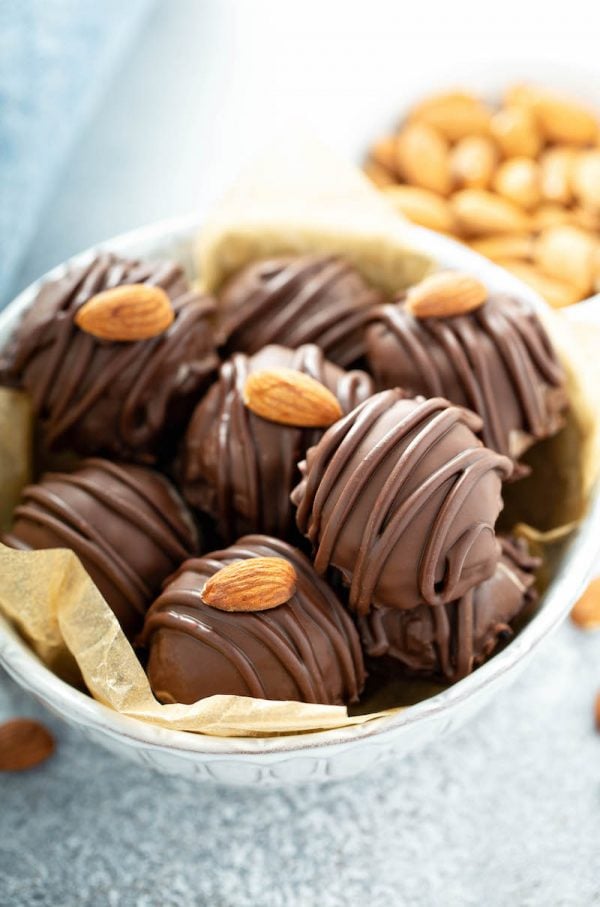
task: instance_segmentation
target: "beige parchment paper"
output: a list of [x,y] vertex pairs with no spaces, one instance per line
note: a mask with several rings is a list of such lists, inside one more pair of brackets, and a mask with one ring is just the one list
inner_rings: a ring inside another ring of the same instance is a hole
[[[0,545],[0,610],[16,626],[41,659],[59,675],[75,683],[82,681],[96,699],[124,714],[165,727],[221,736],[263,736],[316,731],[361,723],[397,711],[400,702],[416,701],[440,689],[433,684],[392,684],[388,690],[374,690],[351,716],[345,708],[289,702],[271,702],[236,696],[215,696],[192,705],[161,705],[153,697],[144,670],[110,610],[72,552],[63,550],[22,552]],[[235,189],[208,222],[200,240],[199,255],[204,283],[214,288],[241,264],[261,256],[293,251],[336,251],[354,260],[370,280],[389,290],[418,280],[433,264],[408,247],[406,225],[388,209],[358,171],[314,147],[299,150],[297,161],[270,155]],[[548,313],[548,324],[568,371],[572,410],[567,429],[531,453],[539,461],[532,477],[509,487],[506,514],[508,527],[519,521],[535,526],[536,544],[543,549],[545,537],[554,541],[581,517],[590,489],[597,476],[600,444],[600,331],[593,346],[587,325],[585,355],[576,328],[560,313]],[[5,524],[29,475],[31,456],[31,415],[24,395],[0,388],[0,487],[3,493],[0,514]]]

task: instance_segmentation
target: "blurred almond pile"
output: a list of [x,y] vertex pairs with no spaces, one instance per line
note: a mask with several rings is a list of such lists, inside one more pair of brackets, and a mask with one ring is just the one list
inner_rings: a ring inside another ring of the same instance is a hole
[[555,307],[570,305],[600,290],[600,117],[578,101],[532,85],[515,85],[506,92],[502,105],[497,109],[468,93],[454,92],[433,96],[416,105],[409,113],[397,134],[384,136],[373,144],[364,168],[368,176],[388,196],[394,207],[413,222],[458,238],[529,283]]

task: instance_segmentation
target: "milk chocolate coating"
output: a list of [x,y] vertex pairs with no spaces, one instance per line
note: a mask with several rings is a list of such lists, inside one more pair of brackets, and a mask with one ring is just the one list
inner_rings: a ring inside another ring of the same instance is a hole
[[296,524],[315,546],[315,568],[319,574],[334,566],[349,586],[349,606],[361,615],[375,605],[410,609],[421,603],[439,605],[457,599],[493,574],[501,552],[493,528],[502,506],[501,482],[511,474],[512,461],[484,447],[475,435],[481,427],[479,416],[439,398],[406,400],[398,389],[378,393],[328,429],[318,444],[308,451],[306,462],[300,465],[305,477],[291,496],[298,507]]
[[345,414],[373,393],[372,380],[366,373],[359,371],[346,372],[326,360],[321,350],[315,345],[305,345],[294,351],[272,344],[251,357],[238,352],[222,365],[218,379],[195,410],[185,436],[181,461],[181,485],[184,496],[192,505],[216,519],[219,533],[227,542],[234,541],[240,534],[256,531],[288,538],[295,524],[289,494],[300,478],[297,464],[324,433],[322,429],[298,428],[265,420],[248,409],[243,402],[243,388],[248,375],[264,369],[283,367],[299,370],[321,382],[336,395]]
[[[75,268],[58,280],[46,283],[25,315],[0,365],[4,381],[19,384],[30,393],[41,425],[43,443],[50,449],[69,448],[83,454],[102,453],[116,458],[153,462],[161,452],[161,444],[174,440],[192,409],[194,400],[218,365],[211,322],[215,307],[213,299],[190,290],[181,267],[174,263],[147,264],[102,253],[86,266]],[[143,283],[162,287],[170,297],[176,318],[166,331],[150,340],[134,342],[104,342],[79,329],[73,320],[79,308],[96,293],[122,284]]]
[[[357,701],[365,680],[363,660],[357,631],[351,619],[332,591],[316,574],[306,556],[284,542],[264,536],[252,535],[241,539],[228,549],[186,562],[166,584],[162,593],[147,614],[142,638],[149,651],[147,670],[153,692],[161,702],[191,703],[214,694],[229,694],[276,700],[297,700],[310,703],[341,704]],[[269,610],[250,612],[225,612],[206,605],[201,599],[201,591],[206,580],[224,566],[239,559],[281,556],[292,563],[297,573],[297,591],[288,602]]]
[[117,617],[126,635],[130,638],[139,631],[146,610],[160,590],[161,583],[181,562],[198,550],[197,534],[187,508],[166,478],[150,469],[132,465],[122,465],[94,458],[83,461],[72,473],[46,473],[37,484],[26,487],[15,511],[12,529],[2,537],[3,544],[23,550],[36,549],[69,548],[75,553]]
[[[482,438],[489,448],[516,459],[537,440],[551,436],[561,428],[567,403],[564,375],[545,330],[534,310],[525,302],[504,296],[492,296],[482,307],[468,314],[454,317],[419,319],[412,316],[401,303],[385,305],[378,309],[376,321],[367,328],[366,336],[368,361],[379,389],[401,387],[413,395],[442,396],[477,413],[483,420]],[[524,475],[524,466],[517,471]]]
[[355,364],[365,353],[364,329],[370,318],[373,306],[382,301],[380,294],[368,286],[354,268],[342,259],[323,255],[310,255],[259,261],[246,267],[231,279],[222,292],[220,299],[219,338],[229,352],[242,351],[251,355],[270,343],[277,343],[292,348],[308,343],[316,343],[332,362],[345,367]]
[[366,656],[380,660],[392,671],[400,669],[411,675],[428,676],[454,682],[469,674],[490,656],[500,641],[510,639],[513,634],[511,624],[525,608],[531,606],[538,598],[533,585],[539,560],[529,556],[525,543],[501,538],[502,554],[492,577],[467,592],[457,601],[434,607],[423,604],[406,611],[388,608],[375,608],[366,616],[359,618],[359,627]]

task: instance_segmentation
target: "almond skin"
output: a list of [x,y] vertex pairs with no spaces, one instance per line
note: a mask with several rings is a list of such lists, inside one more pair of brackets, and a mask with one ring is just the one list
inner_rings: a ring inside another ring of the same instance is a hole
[[51,756],[55,748],[54,739],[48,730],[41,724],[33,719],[23,718],[15,718],[0,725],[0,771],[23,771],[34,767],[41,763]]
[[505,99],[508,105],[522,106],[532,111],[544,136],[548,141],[576,145],[592,144],[598,136],[598,121],[593,112],[584,105],[573,99],[551,90],[532,85],[523,84],[510,87]]
[[492,116],[491,125],[491,132],[504,154],[507,158],[519,156],[534,158],[538,155],[542,145],[542,139],[535,118],[530,110],[522,107],[512,106],[500,110]]
[[600,576],[591,582],[571,611],[571,618],[573,622],[583,629],[589,630],[600,629]]
[[220,610],[234,612],[251,612],[271,609],[289,601],[296,591],[297,575],[293,565],[283,558],[273,557],[259,557],[235,562],[224,567],[208,579],[201,591],[201,597],[206,604]]
[[454,228],[454,219],[448,201],[439,195],[421,187],[404,185],[393,185],[385,188],[384,193],[396,211],[408,218],[412,222],[443,233],[450,233]]
[[452,208],[460,230],[467,236],[477,236],[512,233],[528,232],[530,224],[529,218],[521,208],[505,198],[489,191],[480,189],[466,189],[455,193],[451,200]]
[[85,303],[76,313],[75,322],[80,329],[102,340],[122,342],[129,342],[145,340],[161,334],[170,326],[174,319],[174,311],[167,293],[160,287],[143,284],[130,284],[117,287],[98,293]]
[[396,170],[406,182],[424,188],[442,195],[448,194],[452,187],[452,182],[447,140],[435,129],[424,123],[407,124],[396,139]]
[[487,188],[491,181],[497,162],[498,154],[495,144],[489,137],[481,136],[467,136],[459,141],[451,151],[451,167],[452,175],[457,186],[463,188]]
[[301,372],[286,368],[277,368],[255,372],[246,379],[243,391],[244,404],[253,412],[264,419],[286,425],[301,427],[328,427],[341,418],[343,414],[339,402],[330,390],[315,379]]
[[453,143],[468,135],[488,135],[490,125],[490,113],[486,107],[476,96],[460,91],[455,91],[435,95],[425,99],[411,110],[409,117],[409,122],[422,122],[434,127]]
[[474,310],[484,304],[488,296],[488,292],[485,286],[477,279],[469,275],[452,271],[445,271],[427,277],[420,283],[413,287],[407,292],[405,306],[407,310],[417,318],[442,317],[447,317],[464,314]]
[[600,247],[596,238],[584,230],[574,226],[564,225],[549,228],[543,231],[536,241],[534,252],[534,263],[546,274],[564,281],[579,289],[582,297],[592,292],[594,284],[596,256]]

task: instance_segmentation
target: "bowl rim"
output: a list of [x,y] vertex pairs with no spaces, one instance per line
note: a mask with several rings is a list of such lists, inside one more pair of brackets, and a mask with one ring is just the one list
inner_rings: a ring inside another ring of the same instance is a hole
[[[0,615],[0,664],[18,683],[66,720],[91,728],[135,747],[161,749],[209,758],[224,755],[241,758],[248,755],[278,756],[312,750],[327,751],[342,748],[363,738],[389,738],[418,723],[451,716],[467,700],[474,699],[500,680],[537,649],[542,641],[560,625],[591,575],[595,561],[600,554],[600,492],[597,486],[591,496],[587,514],[578,528],[553,582],[543,597],[538,612],[509,644],[470,675],[433,696],[392,714],[349,727],[272,737],[222,737],[165,728],[117,712],[66,683],[46,667],[7,621]],[[22,291],[0,314],[0,340],[6,337],[43,282],[60,277],[68,266],[82,264],[100,249],[141,256],[160,254],[161,245],[188,244],[189,255],[202,223],[196,214],[158,221],[121,234],[87,249],[53,268]],[[518,279],[456,241],[421,227],[408,225],[407,236],[413,245],[431,256],[440,265],[468,270],[496,291],[516,294],[527,299],[538,309],[547,309],[547,304],[532,290]]]

